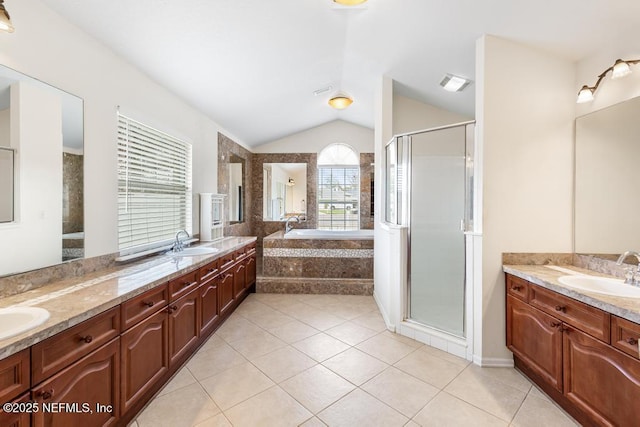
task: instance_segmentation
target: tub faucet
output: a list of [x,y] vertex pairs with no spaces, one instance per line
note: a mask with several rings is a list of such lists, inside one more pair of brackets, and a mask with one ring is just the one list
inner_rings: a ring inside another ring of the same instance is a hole
[[298,223],[300,223],[300,220],[298,216],[292,216],[288,218],[285,223],[285,234],[291,231],[292,229],[291,221],[294,220]]
[[184,240],[180,240],[180,236],[184,234],[188,240],[190,237],[189,233],[185,230],[181,230],[176,233],[175,240],[175,242],[172,248],[173,253],[174,252],[179,252],[183,250],[184,248]]
[[640,287],[640,253],[633,251],[626,251],[622,254],[621,254],[616,263],[616,265],[622,265],[623,261],[629,256],[635,256],[638,261],[638,265],[634,274],[633,268],[629,269],[625,274],[625,284],[631,284],[629,285]]

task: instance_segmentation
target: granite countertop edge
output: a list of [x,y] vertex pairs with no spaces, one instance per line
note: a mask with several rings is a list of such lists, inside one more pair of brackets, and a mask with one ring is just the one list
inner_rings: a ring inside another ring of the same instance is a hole
[[[46,308],[50,313],[50,318],[40,326],[18,335],[0,341],[0,360],[4,359],[52,336],[76,325],[98,314],[110,309],[155,287],[182,275],[198,269],[212,261],[257,240],[255,236],[226,237],[220,241],[197,245],[217,248],[221,250],[213,254],[182,258],[184,265],[180,267],[174,258],[164,255],[159,255],[120,265],[101,272],[78,277],[70,281],[66,280],[51,283],[39,289],[0,299],[0,308],[19,306],[30,306]],[[79,304],[73,299],[81,299],[84,304]],[[86,277],[91,278],[85,283]]]
[[[568,275],[569,273],[554,270],[546,266],[540,265],[503,265],[504,272],[523,279],[550,290],[579,301],[635,323],[640,323],[640,299],[634,298],[611,296],[579,291],[562,284],[558,280],[559,277]],[[608,277],[613,278],[613,277],[589,270],[573,266],[561,265],[560,267],[574,271],[577,274],[585,274],[595,276]]]

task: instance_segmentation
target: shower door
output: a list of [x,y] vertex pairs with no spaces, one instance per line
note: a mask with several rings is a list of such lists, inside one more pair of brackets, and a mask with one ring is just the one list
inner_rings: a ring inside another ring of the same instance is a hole
[[466,126],[457,126],[410,135],[409,152],[410,181],[409,186],[410,201],[409,214],[409,275],[408,316],[410,320],[459,337],[465,337],[465,225],[468,181],[466,136],[468,131]]

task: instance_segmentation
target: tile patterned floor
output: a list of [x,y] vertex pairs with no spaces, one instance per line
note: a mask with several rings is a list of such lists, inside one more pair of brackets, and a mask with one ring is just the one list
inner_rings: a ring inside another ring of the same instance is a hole
[[155,398],[131,425],[135,427],[294,426],[474,426],[573,426],[578,425],[514,369],[480,368],[464,360],[387,331],[372,296],[252,294]]

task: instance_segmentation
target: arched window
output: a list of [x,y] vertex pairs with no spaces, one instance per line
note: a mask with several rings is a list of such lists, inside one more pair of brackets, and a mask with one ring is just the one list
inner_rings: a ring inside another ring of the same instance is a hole
[[360,223],[360,176],[359,155],[352,147],[343,143],[334,143],[324,148],[318,155],[318,228],[333,230],[358,230]]

